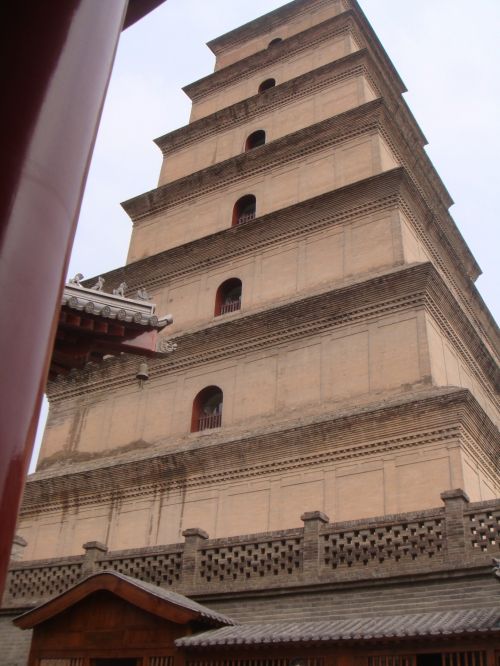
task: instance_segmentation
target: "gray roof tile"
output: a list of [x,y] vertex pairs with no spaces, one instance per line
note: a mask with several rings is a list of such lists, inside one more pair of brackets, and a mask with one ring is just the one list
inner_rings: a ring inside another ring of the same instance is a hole
[[314,642],[338,642],[356,640],[370,640],[411,637],[459,635],[469,633],[500,632],[500,607],[491,609],[479,609],[369,618],[360,618],[319,622],[279,622],[260,624],[235,625],[205,632],[176,640],[176,645],[184,647],[200,647],[281,643]]
[[228,617],[222,614],[212,610],[183,595],[174,592],[120,573],[115,571],[103,570],[90,576],[97,576],[104,573],[113,575],[126,581],[161,599],[168,601],[175,605],[200,613],[201,617],[219,622],[225,625],[232,625],[233,621]]

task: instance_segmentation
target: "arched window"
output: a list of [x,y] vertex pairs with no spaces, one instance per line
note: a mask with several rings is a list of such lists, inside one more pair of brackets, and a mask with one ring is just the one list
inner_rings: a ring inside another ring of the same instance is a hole
[[265,80],[260,84],[258,89],[258,93],[261,93],[275,86],[276,85],[276,81],[274,78],[270,78]]
[[196,432],[220,427],[222,422],[223,391],[217,386],[208,386],[200,391],[195,398],[193,402],[191,428],[191,432]]
[[236,278],[232,278],[222,283],[217,290],[214,315],[218,316],[237,311],[241,309],[242,281]]
[[232,226],[244,223],[254,219],[256,214],[256,199],[254,195],[245,195],[236,202],[233,209],[232,222]]
[[264,130],[257,130],[248,136],[245,145],[245,151],[248,151],[252,149],[256,148],[265,144],[266,140],[266,135]]
[[271,47],[275,46],[284,40],[281,39],[283,38],[277,37],[269,41],[268,48]]

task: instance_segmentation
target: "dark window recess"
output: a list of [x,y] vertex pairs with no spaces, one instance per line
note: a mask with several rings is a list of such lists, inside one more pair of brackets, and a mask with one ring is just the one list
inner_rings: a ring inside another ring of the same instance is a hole
[[217,291],[214,315],[217,316],[240,310],[241,306],[242,283],[240,279],[233,278],[226,281],[220,285]]
[[257,130],[248,136],[245,145],[245,152],[261,146],[265,145],[266,141],[266,134],[264,130]]
[[232,226],[234,226],[248,222],[254,219],[256,215],[256,199],[254,195],[246,195],[239,199],[234,206],[232,218]]
[[278,45],[279,43],[283,41],[283,39],[279,37],[276,37],[269,42],[268,47],[268,48],[271,47]]
[[222,421],[223,391],[217,386],[210,386],[201,390],[194,399],[193,404],[191,427],[191,432],[196,432],[221,427]]
[[258,93],[261,93],[273,87],[275,87],[277,81],[273,78],[269,78],[264,81],[260,84],[258,89]]

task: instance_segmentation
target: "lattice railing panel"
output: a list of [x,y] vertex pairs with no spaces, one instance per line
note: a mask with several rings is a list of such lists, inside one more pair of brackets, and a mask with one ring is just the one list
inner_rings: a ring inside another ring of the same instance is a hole
[[81,560],[76,562],[59,563],[50,565],[16,568],[11,570],[8,579],[6,596],[13,600],[26,599],[30,598],[39,599],[58,595],[81,579],[82,564]]
[[173,585],[181,580],[182,572],[182,551],[176,552],[127,557],[105,558],[100,561],[99,566],[101,570],[111,570],[147,582],[163,587]]
[[440,557],[443,549],[443,539],[444,521],[438,518],[414,522],[385,525],[379,527],[375,526],[345,531],[336,531],[322,534],[320,544],[322,561],[325,566],[332,569],[345,567],[374,565],[379,566],[385,562],[393,564],[397,562]]
[[202,548],[200,552],[200,568],[199,575],[201,580],[208,582],[247,580],[267,576],[289,575],[302,571],[302,540],[301,536],[261,541]]
[[500,551],[500,509],[491,509],[467,514],[465,518],[469,522],[465,524],[469,530],[472,547],[478,551],[495,555]]

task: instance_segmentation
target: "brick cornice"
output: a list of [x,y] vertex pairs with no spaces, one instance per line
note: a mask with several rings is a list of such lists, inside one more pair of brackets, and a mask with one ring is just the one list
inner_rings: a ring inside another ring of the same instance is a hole
[[377,211],[397,207],[404,211],[437,267],[450,282],[462,305],[494,350],[499,345],[498,328],[479,295],[475,285],[456,269],[461,263],[461,258],[442,231],[441,226],[404,168],[400,167],[260,217],[247,224],[230,228],[124,266],[105,274],[106,283],[112,286],[126,281],[132,294],[142,285],[150,289],[159,288],[171,281],[228,261],[314,232]]
[[182,490],[189,486],[195,487],[232,479],[256,477],[276,472],[310,467],[325,463],[354,460],[367,455],[393,452],[425,444],[440,443],[459,444],[464,423],[476,428],[481,435],[472,446],[484,467],[494,474],[493,450],[483,445],[495,437],[495,428],[468,390],[452,388],[426,388],[407,396],[382,398],[365,406],[333,411],[308,420],[286,421],[242,435],[220,433],[203,439],[196,439],[182,449],[166,451],[157,445],[154,450],[130,453],[120,456],[110,452],[110,457],[87,462],[79,462],[76,455],[70,466],[49,468],[31,476],[26,486],[22,514],[58,506],[62,500],[66,505],[102,502],[106,499],[111,500],[118,491],[121,497],[139,497],[149,494],[159,487]]
[[387,100],[390,100],[390,106],[401,115],[400,123],[408,136],[409,143],[422,148],[427,142],[412,114],[399,93],[395,93],[387,78],[387,73],[381,69],[367,48],[363,48],[339,59],[279,84],[268,90],[241,101],[157,138],[155,142],[162,151],[164,157],[209,136],[226,131],[298,99],[316,93],[323,88],[362,74],[369,80],[376,91]]
[[[233,157],[123,202],[122,206],[136,226],[147,223],[150,218],[168,209],[187,202],[201,195],[223,189],[230,183],[241,181],[274,168],[303,158],[307,155],[373,131],[382,131],[402,161],[408,163],[426,198],[441,210],[445,210],[448,203],[447,193],[428,159],[422,151],[422,157],[416,161],[414,151],[405,139],[400,129],[391,119],[393,114],[383,99],[377,99],[278,139],[258,148]],[[462,248],[468,249],[460,235],[455,231],[460,237]]]
[[[246,353],[276,346],[352,323],[410,309],[420,308],[429,312],[482,385],[483,389],[495,403],[496,397],[494,391],[498,383],[498,368],[489,351],[461,309],[432,263],[424,263],[392,270],[384,274],[276,307],[245,315],[171,338],[178,346],[176,352],[163,359],[150,360],[150,379],[185,370],[190,367],[227,358],[235,359]],[[135,375],[135,358],[123,356],[97,368],[90,365],[80,372],[52,381],[46,389],[51,401],[57,401],[92,392],[113,390],[128,384]]]
[[463,267],[463,271],[473,279],[479,274],[480,269],[447,210],[448,195],[424,150],[418,157],[393,119],[393,113],[383,99],[378,99],[283,137],[252,151],[234,157],[128,200],[122,204],[136,226],[147,223],[150,218],[173,206],[186,203],[196,197],[225,188],[230,183],[239,181],[302,158],[307,155],[372,131],[379,131],[391,147],[396,157],[407,169],[422,195],[432,210],[436,212],[436,220]]
[[[207,45],[216,56],[229,48],[269,32],[302,14],[307,13],[331,2],[331,0],[294,0],[272,11],[209,41]],[[343,0],[340,0],[339,4],[342,9],[345,5]]]
[[193,102],[197,102],[217,90],[226,87],[256,71],[275,63],[286,60],[307,49],[335,36],[345,34],[355,29],[356,25],[353,12],[345,12],[294,35],[284,40],[272,48],[262,50],[210,74],[184,87],[183,90]]
[[366,49],[362,49],[318,68],[279,84],[274,87],[199,119],[159,137],[154,140],[165,156],[210,135],[226,131],[227,129],[245,122],[254,117],[264,114],[321,88],[363,72],[362,66],[366,67],[370,61],[370,55]]
[[389,82],[395,93],[400,94],[406,91],[404,84],[360,9],[357,6],[288,38],[271,49],[262,50],[223,68],[205,77],[184,87],[184,92],[195,102],[200,100],[218,90],[234,83],[256,71],[290,58],[297,54],[339,34],[350,32],[358,44],[366,44],[386,74]]
[[136,226],[151,216],[174,206],[188,201],[204,193],[222,189],[232,182],[236,182],[299,158],[313,152],[362,134],[378,127],[384,105],[383,100],[374,100],[354,109],[300,130],[260,147],[229,159],[123,202],[122,205]]
[[[396,269],[369,279],[357,280],[345,286],[288,303],[238,316],[225,321],[217,321],[211,325],[168,338],[177,343],[177,350],[164,359],[151,359],[149,363],[150,378],[196,366],[203,362],[235,357],[253,350],[263,349],[326,330],[336,326],[408,307],[422,306],[429,277],[437,272],[430,264],[420,264],[415,266]],[[53,401],[98,390],[108,391],[122,384],[137,362],[134,357],[123,354],[119,358],[111,359],[98,366],[90,364],[77,373],[71,373],[65,377],[61,375],[47,385],[47,396]]]
[[[307,12],[319,4],[317,0],[296,0],[296,2],[290,3],[278,9],[217,38],[207,43],[209,47],[217,55],[227,49],[264,33],[289,20],[291,16]],[[395,87],[401,92],[405,92],[406,88],[401,78],[363,12],[357,0],[342,0],[344,11],[336,16],[339,17],[351,14],[356,17],[357,24],[366,36],[378,60],[383,63],[384,67],[390,75]]]
[[137,261],[104,274],[107,284],[117,286],[125,280],[132,294],[141,285],[153,288],[166,284],[171,280],[209,267],[239,256],[248,256],[251,252],[277,244],[298,236],[307,235],[314,231],[372,211],[396,205],[403,182],[411,183],[404,168],[396,168],[318,196],[256,218],[248,223],[231,227],[215,233]]

